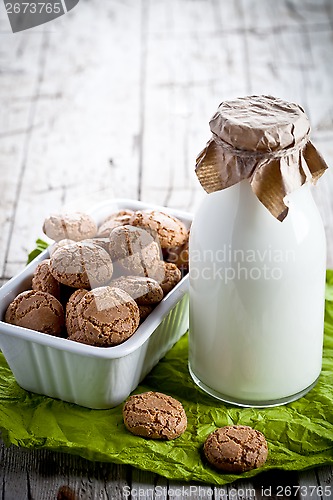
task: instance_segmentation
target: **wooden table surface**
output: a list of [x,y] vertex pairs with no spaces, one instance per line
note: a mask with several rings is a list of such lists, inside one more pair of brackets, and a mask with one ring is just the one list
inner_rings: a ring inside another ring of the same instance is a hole
[[[49,24],[12,35],[3,3],[0,4],[0,193],[0,286],[23,267],[29,250],[33,248],[36,237],[42,236],[41,225],[44,217],[52,211],[86,207],[102,199],[124,196],[193,211],[204,195],[193,171],[195,157],[209,138],[208,121],[222,100],[246,94],[272,94],[301,104],[309,115],[312,126],[312,139],[329,163],[333,164],[333,0],[82,0],[73,11]],[[5,500],[72,498],[88,499],[147,498],[197,498],[232,499],[288,498],[287,492],[277,496],[279,485],[304,486],[301,498],[324,499],[333,497],[320,494],[319,485],[332,487],[333,467],[318,468],[299,473],[273,472],[259,475],[251,482],[240,481],[221,490],[208,487],[200,490],[125,466],[89,462],[78,457],[43,450],[31,451],[1,446],[0,497]],[[329,170],[315,188],[314,193],[325,223],[328,243],[328,266],[333,266],[333,211],[332,207],[333,177]],[[272,496],[265,495],[262,488],[272,487]],[[132,487],[130,498],[125,487]]]

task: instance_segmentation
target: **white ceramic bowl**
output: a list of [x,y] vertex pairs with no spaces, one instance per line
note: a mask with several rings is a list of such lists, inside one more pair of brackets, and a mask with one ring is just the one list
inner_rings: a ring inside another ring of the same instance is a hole
[[[121,403],[136,388],[139,383],[175,343],[188,330],[188,276],[185,276],[177,286],[162,300],[148,317],[139,327],[132,337],[120,345],[106,348],[96,347],[82,344],[13,325],[0,321],[0,347],[19,385],[24,389],[91,408],[111,408]],[[126,208],[134,210],[153,209],[160,210],[180,218],[188,228],[192,219],[191,214],[127,199],[117,199],[97,205],[90,213],[98,223],[117,210]],[[31,278],[38,263],[49,256],[47,249],[17,275],[0,288],[0,317],[2,321],[9,303],[21,292],[31,287]]]

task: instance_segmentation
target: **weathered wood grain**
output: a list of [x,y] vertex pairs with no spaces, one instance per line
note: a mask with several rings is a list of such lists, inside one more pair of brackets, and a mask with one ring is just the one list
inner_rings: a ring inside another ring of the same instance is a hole
[[[53,31],[45,34],[39,66],[38,87],[35,91],[33,103],[35,112],[31,118],[28,156],[20,176],[20,194],[12,220],[15,229],[9,242],[8,259],[4,272],[8,275],[14,266],[8,267],[11,262],[24,262],[28,249],[33,247],[36,236],[41,235],[42,221],[49,212],[65,208],[71,209],[75,206],[87,208],[97,201],[114,196],[137,198],[140,123],[139,116],[140,94],[140,82],[141,2],[106,7],[97,2],[85,3],[65,18],[57,20]],[[26,65],[33,57],[28,48],[22,55]],[[113,29],[108,29],[111,22]]]
[[[14,39],[11,33],[2,32],[2,27],[5,19],[0,19],[0,39],[1,43],[0,64],[0,96],[1,102],[0,125],[0,220],[1,232],[0,255],[0,276],[6,275],[5,263],[9,255],[9,244],[14,234],[14,227],[19,199],[21,194],[22,180],[26,165],[29,141],[33,126],[32,122],[35,110],[35,102],[34,95],[38,86],[40,54],[42,43],[42,33],[31,36],[24,34],[19,34]],[[12,85],[14,80],[17,85]]]
[[[130,492],[133,497],[142,498],[167,500],[169,497],[169,487],[167,479],[147,471],[140,470],[132,467],[131,484]],[[125,489],[123,492],[124,497],[129,491]]]
[[12,446],[7,449],[1,443],[1,456],[0,479],[2,486],[2,499],[22,499],[47,500],[56,499],[59,491],[72,491],[75,498],[67,500],[97,500],[102,499],[113,500],[124,498],[125,486],[129,487],[128,476],[128,470],[115,464],[94,463],[73,455],[53,452],[48,450],[36,450],[30,451]]

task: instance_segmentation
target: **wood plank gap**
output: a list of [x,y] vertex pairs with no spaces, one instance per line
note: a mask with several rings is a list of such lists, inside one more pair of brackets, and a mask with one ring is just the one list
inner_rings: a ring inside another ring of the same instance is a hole
[[308,95],[307,88],[308,90],[307,72],[306,65],[307,61],[307,57],[309,54],[313,62],[311,43],[308,31],[306,24],[302,25],[301,37],[303,41],[302,48],[303,48],[302,55],[302,63],[300,66],[301,75],[303,83],[302,88],[302,103],[303,103],[311,124],[311,112],[309,104]]
[[38,61],[39,70],[37,75],[35,97],[31,102],[28,116],[27,133],[24,141],[23,150],[23,154],[15,196],[9,228],[7,243],[4,257],[2,273],[4,271],[8,258],[10,246],[13,235],[13,233],[19,200],[22,189],[24,175],[26,170],[27,161],[29,152],[29,147],[32,135],[33,127],[38,101],[38,97],[44,77],[46,58],[49,45],[49,34],[45,31],[41,40],[40,55]]
[[316,476],[319,484],[323,489],[323,498],[328,500],[329,494],[331,498],[333,495],[332,486],[333,488],[333,470],[332,466],[324,466],[317,469],[316,470]]
[[[266,36],[276,31],[280,31],[284,33],[301,33],[301,28],[297,27],[299,26],[291,25],[277,24],[276,26],[244,27],[227,28],[223,26],[223,35],[241,35],[245,32],[249,34],[254,34]],[[331,30],[330,22],[325,23],[319,23],[307,24],[309,31],[315,33],[322,33],[326,31],[330,32]],[[189,31],[185,34],[181,33],[174,33],[173,37],[181,42],[195,38],[198,34],[194,31]],[[204,31],[199,34],[204,38],[218,38],[221,34],[221,30],[217,29],[210,31]],[[170,34],[168,33],[161,33],[153,32],[152,36],[155,40],[168,42]]]
[[[322,487],[321,484],[318,472],[319,471],[315,469],[315,476],[317,480],[317,483],[319,487]],[[321,492],[320,496],[322,500],[324,500],[323,492],[322,494]],[[320,490],[318,489],[317,491],[319,492]]]
[[331,0],[327,0],[324,7],[328,17],[330,25],[331,25],[331,29],[333,29],[333,6]]
[[[2,139],[6,137],[16,136],[17,135],[28,134],[30,133],[32,129],[36,127],[36,125],[34,125],[27,128],[18,129],[0,133],[0,139]],[[33,97],[31,97],[31,102],[33,101]]]
[[173,180],[175,176],[174,175],[174,166],[171,161],[171,163],[169,165],[169,178],[168,185],[164,200],[162,204],[164,206],[168,207],[172,196],[173,190]]
[[27,479],[27,488],[28,500],[34,500],[31,492],[31,484],[29,474],[29,470],[26,471]]
[[142,194],[143,165],[144,159],[144,143],[145,121],[146,90],[147,55],[148,31],[149,0],[141,0],[141,52],[140,56],[141,60],[140,75],[140,88],[139,101],[140,125],[138,141],[139,153],[138,183],[138,200],[141,200]]

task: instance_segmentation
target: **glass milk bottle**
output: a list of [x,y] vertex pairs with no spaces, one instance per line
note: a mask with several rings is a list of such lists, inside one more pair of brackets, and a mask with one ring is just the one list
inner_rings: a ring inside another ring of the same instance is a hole
[[190,239],[190,306],[189,367],[192,378],[203,390],[221,400],[238,405],[264,407],[290,402],[302,396],[314,386],[321,372],[322,356],[326,255],[325,235],[322,222],[309,187],[309,181],[318,179],[327,168],[325,163],[309,140],[309,121],[300,106],[268,96],[251,96],[222,103],[210,123],[213,136],[197,160],[196,172],[201,183],[208,193],[194,218]]

